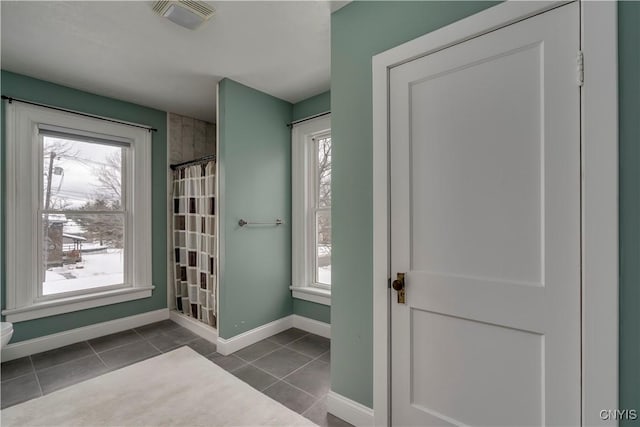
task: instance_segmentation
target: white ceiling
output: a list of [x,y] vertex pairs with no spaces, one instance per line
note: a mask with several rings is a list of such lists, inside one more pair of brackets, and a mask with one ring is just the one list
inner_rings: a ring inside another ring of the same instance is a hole
[[152,1],[4,1],[0,3],[1,23],[1,65],[4,69],[90,92],[209,121],[215,121],[215,86],[220,79],[226,77],[293,103],[330,89],[330,13],[349,2],[308,1],[208,1],[216,10],[215,15],[195,31],[184,29],[157,15],[152,10]]

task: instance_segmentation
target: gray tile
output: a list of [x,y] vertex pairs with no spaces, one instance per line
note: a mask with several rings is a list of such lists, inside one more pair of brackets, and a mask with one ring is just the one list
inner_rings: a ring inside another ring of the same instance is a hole
[[148,339],[149,343],[161,351],[164,352],[170,351],[198,338],[198,336],[186,329],[181,327],[177,327],[179,328],[163,330]]
[[2,382],[0,394],[1,394],[1,409],[41,396],[41,392],[35,373],[31,373],[13,379]]
[[271,375],[251,365],[247,365],[232,372],[234,375],[258,390],[261,391],[278,381],[278,379]]
[[29,356],[21,358],[12,360],[7,362],[2,362],[1,367],[0,378],[2,382],[24,375],[28,373],[33,372],[33,367]]
[[309,333],[296,328],[292,328],[270,337],[269,339],[279,344],[284,345],[288,344],[294,341],[299,339],[308,334]]
[[326,338],[311,334],[306,336],[287,345],[290,348],[307,355],[315,358],[326,352],[330,349],[330,340]]
[[286,348],[282,348],[255,361],[253,364],[279,378],[282,378],[309,362],[311,358]]
[[33,355],[31,357],[34,366],[37,371],[44,369],[91,355],[95,354],[87,342],[80,342],[67,346]]
[[263,340],[244,348],[234,353],[238,357],[239,357],[248,362],[251,362],[281,347],[272,341],[267,340]]
[[133,330],[128,330],[97,338],[90,340],[89,343],[94,350],[99,353],[110,349],[142,340],[142,337]]
[[58,389],[95,377],[107,372],[108,370],[99,358],[94,354],[91,356],[75,360],[37,372],[38,378],[44,394],[47,394]]
[[113,369],[129,365],[142,360],[161,354],[159,351],[146,341],[139,341],[100,353],[99,356],[107,366],[108,368]]
[[213,355],[207,356],[211,361],[227,371],[232,372],[237,369],[248,364],[245,361],[233,355],[224,356],[218,353],[214,353]]
[[264,394],[283,404],[283,405],[300,414],[304,412],[312,406],[316,399],[312,396],[292,386],[281,381],[280,381],[263,391]]
[[322,355],[317,359],[323,361],[327,363],[330,363],[331,359],[331,353],[332,352],[328,351]]
[[323,397],[328,393],[330,386],[330,373],[329,364],[318,360],[315,360],[301,368],[284,378],[285,381],[317,397]]
[[138,333],[147,339],[160,334],[165,331],[180,328],[180,325],[172,321],[167,319],[162,321],[142,326],[134,329]]
[[321,398],[313,406],[303,413],[304,416],[316,424],[322,427],[352,427],[351,424],[327,412],[326,403],[326,398]]
[[203,338],[198,338],[186,344],[195,351],[199,353],[204,356],[208,356],[216,352],[216,344],[210,341]]

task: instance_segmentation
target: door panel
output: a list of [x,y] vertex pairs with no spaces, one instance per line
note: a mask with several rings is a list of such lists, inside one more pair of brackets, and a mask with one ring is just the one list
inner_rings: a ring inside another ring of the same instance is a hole
[[392,334],[392,420],[395,425],[574,425],[580,423],[580,177],[579,88],[576,82],[576,57],[579,47],[579,9],[575,2],[396,67],[390,72],[391,272],[405,272],[406,304],[391,303]]

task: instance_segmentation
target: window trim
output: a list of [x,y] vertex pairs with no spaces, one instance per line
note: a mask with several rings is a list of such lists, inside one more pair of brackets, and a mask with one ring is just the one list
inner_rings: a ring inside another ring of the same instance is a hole
[[[17,322],[70,312],[137,299],[150,297],[154,288],[152,284],[151,259],[151,211],[151,135],[147,130],[27,104],[5,102],[6,154],[6,247],[11,249],[6,251],[6,305],[2,313],[8,322]],[[38,270],[32,264],[38,260],[39,234],[32,231],[38,229],[38,214],[40,203],[40,177],[35,172],[41,170],[39,125],[52,125],[94,134],[102,134],[132,141],[129,166],[134,168],[126,185],[130,204],[127,221],[131,226],[131,233],[126,233],[129,245],[128,262],[132,269],[131,282],[118,289],[95,288],[98,291],[74,295],[60,294],[60,298],[42,300],[38,298]]]
[[310,193],[315,198],[315,191],[312,187],[316,182],[309,172],[313,165],[311,159],[311,151],[314,146],[313,138],[331,131],[331,125],[330,114],[297,124],[292,126],[292,283],[291,288],[293,297],[325,305],[331,305],[331,290],[324,286],[317,286],[313,283],[315,261],[311,258],[316,255],[312,243],[316,240],[311,237],[313,228],[311,223],[312,214],[308,200]]

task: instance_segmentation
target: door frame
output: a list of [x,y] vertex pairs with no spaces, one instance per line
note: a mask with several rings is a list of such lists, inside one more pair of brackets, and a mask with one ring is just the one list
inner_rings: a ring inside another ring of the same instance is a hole
[[[581,90],[581,154],[582,176],[581,180],[582,320],[582,425],[616,425],[617,421],[600,419],[600,410],[618,408],[618,120],[617,1],[596,2],[580,0],[581,26],[580,43],[584,58],[584,83]],[[391,68],[568,3],[564,1],[526,2],[510,0],[376,55],[372,57],[373,92],[373,310],[376,314],[373,319],[373,404],[375,425],[390,425],[390,314],[391,294],[388,280],[393,276],[390,270],[389,137],[389,76]]]

